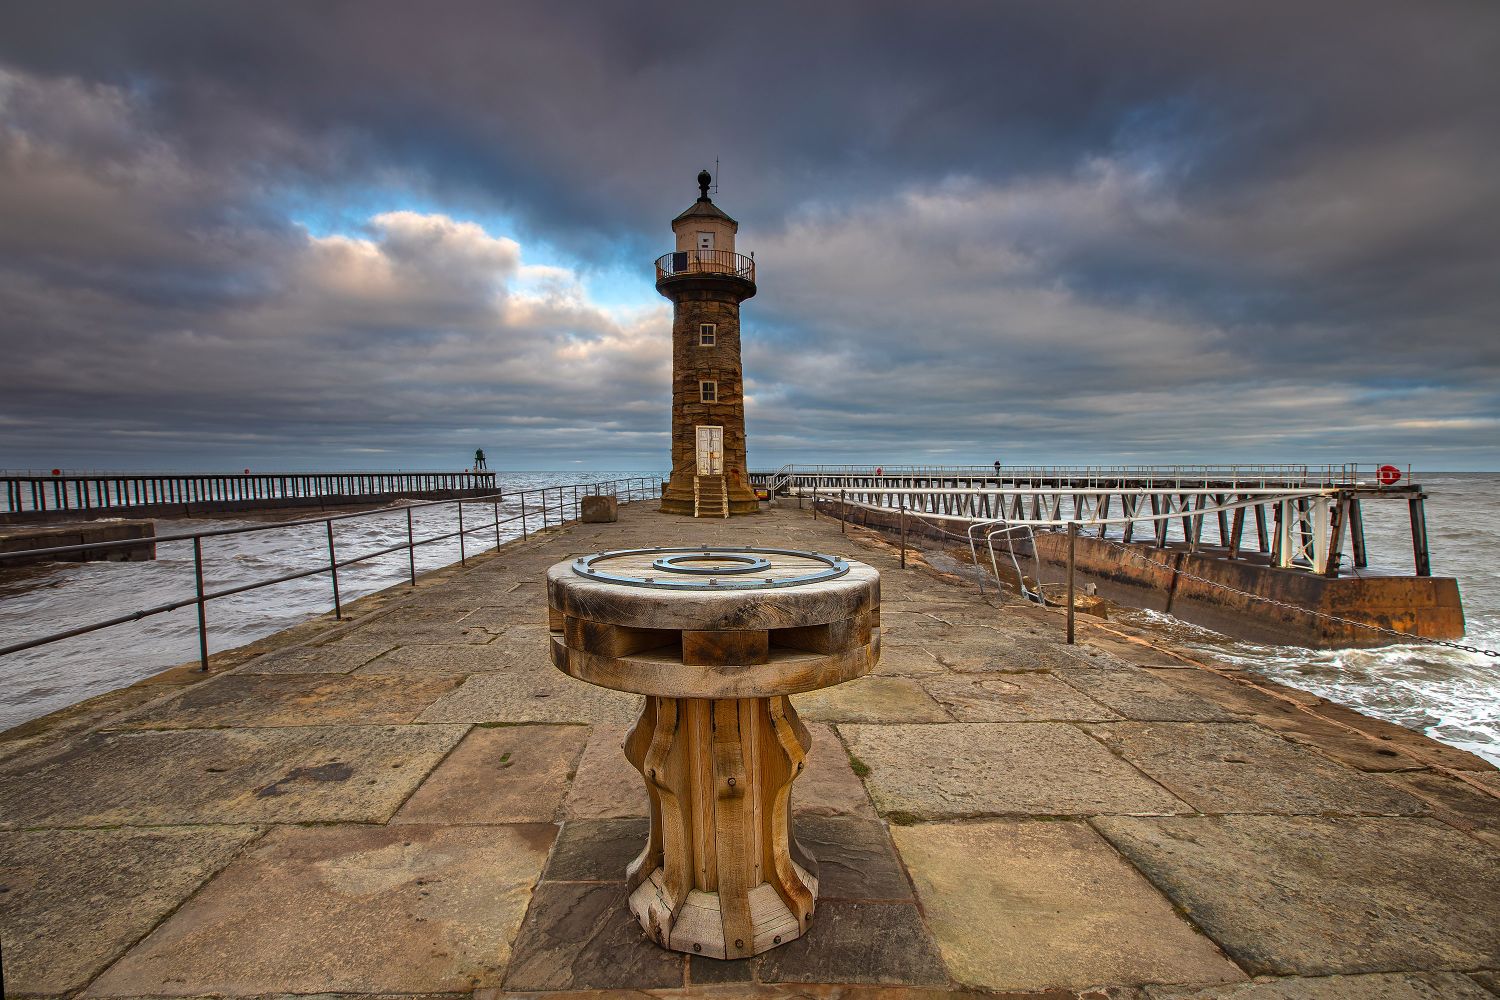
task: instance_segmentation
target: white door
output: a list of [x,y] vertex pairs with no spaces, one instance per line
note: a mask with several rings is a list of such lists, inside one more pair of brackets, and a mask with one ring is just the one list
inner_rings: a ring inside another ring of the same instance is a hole
[[700,251],[711,251],[715,249],[715,234],[712,232],[697,232],[697,249]]
[[723,428],[719,426],[697,426],[696,475],[723,475]]

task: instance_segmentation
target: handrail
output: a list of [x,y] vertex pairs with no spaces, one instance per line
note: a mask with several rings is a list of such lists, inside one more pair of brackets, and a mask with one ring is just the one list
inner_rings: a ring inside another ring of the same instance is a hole
[[206,504],[223,511],[225,504],[310,505],[332,499],[431,495],[492,490],[496,487],[495,471],[427,472],[341,471],[337,472],[169,473],[70,472],[61,475],[0,472],[0,513],[22,515],[73,511],[88,512],[135,508],[181,507],[184,513],[203,512]]
[[678,277],[705,274],[727,275],[755,282],[755,260],[732,251],[720,250],[671,251],[655,260],[656,278],[658,282]]
[[[209,601],[324,573],[330,574],[335,617],[342,620],[342,606],[338,586],[338,569],[405,549],[408,553],[409,579],[416,586],[415,547],[458,538],[460,564],[466,563],[466,537],[493,530],[495,550],[502,546],[500,527],[519,521],[523,540],[534,528],[530,523],[540,518],[542,529],[567,522],[569,510],[577,518],[583,496],[607,493],[628,502],[660,496],[660,477],[631,477],[609,481],[526,488],[473,497],[396,504],[375,510],[339,513],[267,524],[258,524],[154,536],[152,544],[193,543],[195,594],[129,613],[0,647],[0,655],[18,652],[189,606],[197,605],[200,670],[208,670],[208,634],[206,606]],[[203,539],[293,528],[324,524],[328,540],[328,560],[322,565],[215,591],[205,590],[203,574]],[[407,541],[350,557],[338,557],[333,528],[335,522],[384,516],[404,511],[406,515]],[[458,530],[420,538],[416,537],[413,510],[453,505],[458,509]],[[14,559],[113,549],[141,543],[141,539],[126,539],[0,553],[0,563]],[[464,505],[490,505],[494,517],[466,528],[463,516]],[[503,501],[519,499],[520,513],[501,519],[500,508]],[[528,509],[526,500],[539,494],[541,502]]]

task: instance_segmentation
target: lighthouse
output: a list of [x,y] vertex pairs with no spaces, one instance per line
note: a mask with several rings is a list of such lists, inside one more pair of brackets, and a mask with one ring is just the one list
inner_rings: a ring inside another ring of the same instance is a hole
[[676,249],[656,260],[656,289],[673,302],[672,356],[673,360],[671,476],[662,493],[663,512],[720,518],[757,512],[758,503],[748,479],[740,334],[740,303],[756,293],[754,260],[737,252],[735,241],[738,223],[710,200],[711,175],[706,170],[698,173],[699,198],[672,221]]

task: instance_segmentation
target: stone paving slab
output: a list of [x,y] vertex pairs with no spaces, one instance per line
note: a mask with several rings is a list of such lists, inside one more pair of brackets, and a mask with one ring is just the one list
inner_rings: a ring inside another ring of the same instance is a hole
[[[795,813],[831,816],[852,816],[873,819],[876,814],[863,784],[853,769],[847,753],[832,726],[826,723],[808,722],[806,726],[813,741],[803,773],[795,779],[792,790],[792,807]],[[639,781],[639,776],[632,770],[631,774]]]
[[962,674],[926,679],[921,682],[924,689],[956,719],[963,722],[1089,721],[1109,721],[1121,719],[1115,712],[1049,673],[1041,672],[1019,672],[1002,674]]
[[394,817],[392,823],[503,824],[552,822],[560,809],[569,777],[587,739],[587,727],[536,725],[498,728],[476,727],[429,776]]
[[276,830],[228,868],[91,986],[87,996],[196,996],[214,994],[453,992],[498,985],[510,954],[510,944],[556,831],[549,825],[473,827],[286,827]]
[[579,762],[564,804],[563,813],[566,819],[622,818],[648,815],[649,801],[641,775],[629,764],[622,751],[623,741],[632,724],[611,723],[592,726],[589,738]]
[[1390,774],[1385,780],[1400,789],[1421,799],[1431,807],[1435,818],[1500,849],[1500,800],[1457,779],[1433,772]]
[[1333,762],[1255,726],[1242,723],[1198,723],[1126,722],[1091,726],[1090,731],[1121,756],[1200,811],[1210,813],[1336,814],[1411,815],[1428,811],[1419,800],[1371,776]]
[[1237,717],[1216,704],[1159,679],[1144,670],[1123,664],[1117,669],[1072,669],[1060,671],[1058,676],[1068,684],[1129,719],[1196,722],[1231,721]]
[[1092,821],[1105,836],[1243,967],[1253,973],[1308,976],[1406,970],[1480,969],[1500,967],[1500,854],[1454,830],[1428,819],[1227,816],[1157,818],[1107,817]]
[[546,881],[620,882],[625,878],[626,868],[643,850],[649,833],[649,822],[646,817],[625,819],[571,820],[564,823],[554,846],[543,876]]
[[435,621],[426,623],[414,620],[391,622],[378,619],[353,629],[329,645],[337,646],[345,642],[367,643],[387,643],[405,646],[428,644],[488,644],[496,638],[496,631],[483,628]]
[[647,989],[682,986],[685,975],[685,955],[659,947],[647,938],[628,909],[625,882],[542,882],[537,886],[514,946],[513,956],[505,977],[505,990]]
[[423,722],[587,723],[632,722],[639,716],[643,702],[640,696],[609,690],[577,680],[554,669],[533,671],[476,674],[423,712],[418,719]]
[[976,823],[921,824],[892,831],[951,973],[960,983],[992,989],[1031,990],[1161,982],[1215,983],[1243,980],[1244,974],[1178,914],[1156,890],[1084,823],[999,820]]
[[1088,662],[1085,655],[1049,639],[1024,636],[998,630],[960,629],[954,628],[949,638],[928,643],[927,647],[942,665],[951,670],[964,673],[981,673],[1035,670],[1057,670],[1084,665]]
[[328,646],[303,646],[264,655],[236,669],[239,674],[315,674],[319,673],[340,674],[348,673],[395,648],[394,643],[376,643],[351,641]]
[[771,983],[864,983],[925,986],[945,985],[949,978],[936,947],[915,906],[905,903],[830,901],[818,901],[811,929],[806,935],[760,956],[759,979]]
[[897,676],[920,677],[939,675],[946,675],[950,672],[939,663],[933,655],[922,646],[887,645],[882,638],[881,657],[874,671],[874,676]]
[[819,901],[841,899],[883,901],[903,901],[912,899],[912,891],[884,823],[877,820],[806,815],[794,819],[794,835],[818,862]]
[[396,647],[359,667],[359,675],[388,674],[410,677],[426,675],[441,676],[465,676],[478,673],[509,671],[553,672],[545,645],[525,643],[507,632],[488,645],[431,644]]
[[265,675],[236,673],[224,675],[189,689],[174,698],[112,726],[117,729],[187,729],[217,727],[264,727],[326,725],[387,725],[407,723],[457,685],[457,679],[443,677],[414,679],[389,676],[313,675]]
[[1150,986],[1145,995],[1152,1000],[1490,1000],[1491,994],[1463,975],[1455,973],[1406,974],[1404,973],[1310,978],[1261,979],[1246,983],[1219,987],[1203,987]]
[[0,773],[0,828],[86,826],[291,822],[384,822],[465,733],[464,726],[359,726],[126,732],[90,735],[46,763]]
[[6,988],[13,994],[55,995],[77,991],[234,857],[246,844],[264,831],[254,825],[146,829],[46,830],[0,833],[0,937]]
[[866,676],[831,687],[792,696],[792,701],[799,714],[807,720],[877,722],[948,722],[952,719],[935,700],[913,679],[901,677]]
[[967,723],[938,726],[896,725],[840,725],[852,754],[870,770],[865,782],[879,813],[934,817],[1031,814],[1043,815],[1170,814],[1193,810],[1070,724],[1045,722],[1041,723]]

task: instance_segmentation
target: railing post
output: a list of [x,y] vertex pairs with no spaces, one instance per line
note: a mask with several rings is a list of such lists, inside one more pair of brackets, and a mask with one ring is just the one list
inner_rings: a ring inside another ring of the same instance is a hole
[[463,518],[463,504],[461,500],[457,503],[458,517],[458,538],[460,550],[460,561],[461,565],[466,565],[465,542]]
[[521,526],[523,541],[527,536],[526,509],[525,490],[522,490],[520,496],[520,511],[522,524]]
[[907,530],[906,507],[904,496],[900,503],[900,534],[901,540],[900,563],[901,568],[906,569],[907,545]]
[[846,534],[846,510],[845,506],[846,500],[846,490],[840,489],[840,508],[839,513],[841,534]]
[[495,547],[497,552],[501,545],[499,516],[500,510],[500,501],[503,494],[496,496],[493,502],[494,518],[493,529],[494,527]]
[[196,599],[200,662],[200,671],[207,672],[209,668],[208,661],[208,647],[206,629],[206,609],[204,597],[204,585],[201,538],[196,536],[193,538]]
[[1076,561],[1076,542],[1078,535],[1078,521],[1069,521],[1068,528],[1067,571],[1066,586],[1066,642],[1070,645],[1075,644],[1075,583]]
[[406,506],[406,513],[408,544],[409,568],[411,586],[416,587],[416,578],[414,554],[413,512],[411,506]]
[[332,587],[335,606],[336,619],[342,619],[333,528],[331,520],[324,522],[327,533],[327,541]]

